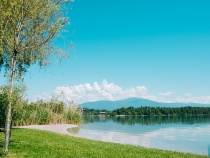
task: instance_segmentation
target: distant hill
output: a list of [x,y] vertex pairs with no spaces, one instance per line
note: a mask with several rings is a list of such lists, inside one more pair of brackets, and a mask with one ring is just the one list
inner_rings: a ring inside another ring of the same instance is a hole
[[190,103],[166,103],[156,102],[151,100],[139,98],[128,98],[130,99],[126,99],[115,101],[101,101],[89,102],[81,104],[80,106],[84,108],[94,109],[105,110],[112,110],[117,109],[123,107],[127,107],[131,106],[136,108],[139,107],[143,106],[160,107],[182,107],[186,106],[201,107],[210,107],[210,104],[206,104]]

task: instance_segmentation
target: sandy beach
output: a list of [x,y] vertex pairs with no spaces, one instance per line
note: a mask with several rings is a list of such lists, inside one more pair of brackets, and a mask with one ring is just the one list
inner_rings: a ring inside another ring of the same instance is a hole
[[21,126],[15,126],[12,128],[27,128],[34,129],[43,130],[47,131],[54,132],[61,134],[66,134],[71,135],[67,130],[68,128],[72,128],[77,127],[77,125],[71,124],[54,124],[52,125],[37,125]]

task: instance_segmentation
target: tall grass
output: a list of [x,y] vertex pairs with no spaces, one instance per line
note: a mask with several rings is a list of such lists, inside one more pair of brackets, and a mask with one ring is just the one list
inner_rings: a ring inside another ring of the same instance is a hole
[[15,126],[32,125],[36,124],[40,125],[45,124],[56,124],[65,123],[69,124],[72,123],[77,124],[82,122],[82,113],[81,109],[72,102],[65,103],[56,99],[52,99],[49,101],[43,101],[41,100],[36,102],[30,103],[26,101],[22,102],[21,105],[15,106],[14,106],[12,114],[12,125]]
[[[63,100],[62,95],[55,96],[51,97],[51,99],[47,101],[39,100],[35,102],[30,102],[27,100],[23,99],[23,97],[21,94],[25,91],[19,88],[16,88],[13,93],[12,106],[12,125],[15,126],[30,125],[39,124],[37,125],[46,124],[53,124],[68,123],[68,124],[72,123],[77,124],[82,122],[82,110],[73,102],[65,101],[61,101]],[[5,121],[5,112],[6,108],[5,108],[8,104],[8,96],[7,87],[0,87],[0,127],[4,127]]]

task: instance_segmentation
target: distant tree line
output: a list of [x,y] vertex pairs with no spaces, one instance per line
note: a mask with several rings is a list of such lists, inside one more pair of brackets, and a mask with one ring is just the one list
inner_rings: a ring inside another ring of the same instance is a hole
[[202,115],[210,115],[210,107],[193,107],[189,106],[185,107],[155,107],[143,106],[136,108],[135,108],[131,106],[126,108],[123,107],[112,111],[104,110],[98,110],[85,108],[83,111],[83,115],[99,115],[101,111],[102,112],[106,112],[106,115],[112,115],[110,116],[121,115],[129,115],[148,116],[182,116],[189,115],[193,116]]

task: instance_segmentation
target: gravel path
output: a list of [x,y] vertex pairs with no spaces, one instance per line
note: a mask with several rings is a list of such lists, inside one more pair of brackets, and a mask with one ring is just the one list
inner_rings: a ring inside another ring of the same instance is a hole
[[72,128],[77,127],[77,125],[69,124],[55,124],[51,125],[38,125],[22,126],[15,126],[12,128],[28,128],[33,129],[44,130],[54,132],[61,134],[66,134],[71,135],[67,130],[68,128]]

